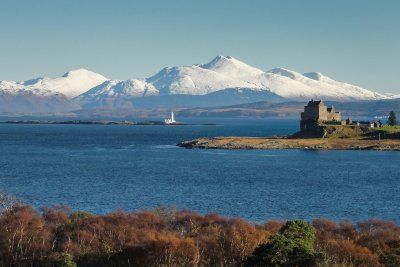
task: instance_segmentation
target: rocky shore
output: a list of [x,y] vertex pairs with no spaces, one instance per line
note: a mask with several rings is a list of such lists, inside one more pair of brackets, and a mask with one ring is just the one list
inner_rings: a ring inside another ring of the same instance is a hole
[[354,138],[348,138],[344,139],[336,138],[306,138],[302,139],[298,138],[274,137],[236,137],[225,137],[203,138],[196,139],[179,143],[178,146],[186,148],[213,149],[295,149],[318,150],[369,150],[392,151],[400,151],[400,140],[391,139],[377,140]]

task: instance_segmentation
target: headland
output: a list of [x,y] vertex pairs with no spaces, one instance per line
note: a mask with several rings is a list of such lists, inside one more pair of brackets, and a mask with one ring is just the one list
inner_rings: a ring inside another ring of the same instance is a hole
[[311,100],[304,108],[304,112],[301,113],[300,127],[300,131],[288,136],[272,137],[238,137],[232,136],[224,137],[200,138],[179,143],[178,146],[186,148],[217,149],[296,149],[319,150],[370,150],[393,151],[400,151],[400,126],[394,126],[384,125],[379,121],[353,121],[350,117],[342,121],[340,112],[335,111],[334,107],[326,107],[322,101],[317,101]]
[[348,138],[344,139],[338,138],[300,138],[278,137],[238,137],[233,136],[229,137],[200,138],[189,141],[185,141],[178,144],[178,146],[188,148],[213,149],[267,149],[294,149],[317,150],[369,150],[392,151],[400,151],[400,140],[388,139],[380,140],[376,140],[356,138]]

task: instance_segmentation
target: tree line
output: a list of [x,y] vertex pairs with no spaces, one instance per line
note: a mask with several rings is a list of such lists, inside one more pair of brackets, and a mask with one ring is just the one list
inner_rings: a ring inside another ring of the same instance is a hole
[[310,222],[300,220],[282,221],[270,221],[258,224],[235,218],[226,218],[217,214],[202,215],[192,211],[163,207],[148,211],[127,212],[120,210],[104,215],[97,215],[80,211],[72,211],[67,207],[59,206],[37,210],[28,205],[23,205],[11,197],[0,195],[0,266],[147,266],[171,267],[178,266],[318,266],[400,266],[400,227],[392,222],[372,219],[356,223],[345,221],[338,223],[325,219],[316,219]]

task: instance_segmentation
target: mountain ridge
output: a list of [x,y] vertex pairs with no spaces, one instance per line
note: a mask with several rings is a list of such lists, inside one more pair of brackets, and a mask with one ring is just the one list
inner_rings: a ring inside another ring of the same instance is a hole
[[[40,100],[44,105],[62,95],[63,101],[58,101],[75,109],[116,108],[130,108],[138,106],[149,106],[154,107],[156,103],[164,107],[187,107],[207,104],[207,100],[217,106],[219,100],[221,105],[248,103],[258,97],[262,100],[274,102],[285,101],[305,101],[312,98],[336,101],[352,101],[390,99],[395,98],[397,94],[383,94],[371,91],[355,85],[334,80],[318,72],[299,73],[285,68],[274,68],[267,71],[261,70],[230,56],[219,55],[207,63],[185,66],[165,67],[155,74],[147,78],[122,80],[113,80],[86,69],[78,69],[69,71],[58,78],[42,77],[20,82],[8,81],[0,81],[0,97],[7,98],[9,102],[15,95],[21,99],[26,98],[28,103]],[[16,112],[23,104],[23,100],[15,108]],[[217,101],[211,101],[213,96],[218,96]],[[213,95],[220,90],[221,94]],[[227,102],[222,95],[226,95]]]
[[[268,71],[263,71],[257,68],[251,66],[230,56],[217,56],[207,64],[196,64],[189,66],[166,67],[151,77],[144,79],[136,79],[138,85],[126,91],[135,92],[125,94],[120,97],[127,98],[131,97],[131,100],[134,104],[136,98],[141,97],[151,92],[150,96],[181,95],[204,95],[229,88],[244,88],[259,91],[266,91],[274,94],[289,100],[307,100],[313,98],[322,98],[328,100],[338,100],[343,101],[388,99],[388,96],[346,83],[336,81],[318,72],[313,72],[302,74],[283,68],[275,68]],[[97,102],[103,103],[112,101],[107,91],[114,92],[114,87],[104,88],[109,85],[103,84],[96,89],[100,92],[93,90],[89,91],[78,97],[85,100],[85,104],[92,102],[91,107]],[[99,99],[99,95],[102,95],[101,99]]]

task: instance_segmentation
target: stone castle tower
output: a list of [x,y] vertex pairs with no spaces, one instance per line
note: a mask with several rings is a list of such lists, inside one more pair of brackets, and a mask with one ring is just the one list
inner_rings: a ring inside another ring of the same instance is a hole
[[332,106],[328,108],[323,102],[322,100],[316,101],[312,100],[308,102],[307,106],[304,106],[304,112],[301,113],[300,129],[303,130],[314,127],[318,126],[318,124],[325,122],[341,122],[341,112],[335,112],[334,107]]

